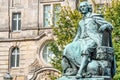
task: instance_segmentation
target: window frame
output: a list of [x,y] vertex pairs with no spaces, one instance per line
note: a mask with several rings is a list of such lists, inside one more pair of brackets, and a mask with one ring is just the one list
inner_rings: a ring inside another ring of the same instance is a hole
[[[51,4],[46,4],[44,5],[43,6],[43,27],[45,28],[49,28],[51,24],[51,16],[52,12],[51,11],[52,7]],[[45,26],[45,16],[46,12],[45,14],[46,10],[45,12],[45,6],[50,6],[50,20],[49,18],[50,22],[49,21],[48,26]]]
[[[47,45],[44,45],[43,49],[42,49],[42,58],[45,63],[50,64],[51,60],[48,55],[52,55],[52,56],[50,56],[50,57],[54,57],[55,56],[53,52],[49,50],[50,46],[47,44]],[[47,55],[47,57],[44,57],[44,54],[45,54],[45,56]],[[47,51],[44,51],[44,50],[47,50]],[[47,58],[47,59],[44,59],[44,58]],[[45,53],[44,52],[45,52]]]
[[[13,11],[12,16],[12,32],[19,32],[21,29],[21,12],[18,12],[14,13]],[[16,18],[13,17],[16,16]],[[16,23],[13,22],[16,21]],[[16,24],[15,26],[13,25]],[[19,23],[19,21],[20,21],[20,22]],[[20,26],[19,27],[19,25],[20,25]]]
[[15,1],[17,0],[12,0],[12,6],[14,6],[12,7],[17,6],[21,4],[21,0]]
[[[20,51],[18,47],[14,47],[11,52],[10,61],[10,68],[18,68],[20,65]],[[14,59],[13,57],[14,55]],[[14,61],[14,62],[13,63],[13,61]]]
[[[43,28],[53,28],[51,27],[52,25],[55,26],[55,25],[54,21],[55,23],[54,19],[54,14],[55,16],[54,11],[55,13],[54,8],[55,5],[60,5],[61,8],[61,3],[60,2],[58,3],[49,3],[43,4],[43,24]],[[44,6],[48,6],[46,5],[50,5],[51,9],[50,10],[50,22],[49,26],[45,26],[45,17],[44,10],[45,10]]]

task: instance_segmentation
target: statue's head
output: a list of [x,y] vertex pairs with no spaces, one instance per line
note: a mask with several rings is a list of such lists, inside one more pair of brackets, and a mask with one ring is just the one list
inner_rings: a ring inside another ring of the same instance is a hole
[[79,11],[83,14],[85,14],[89,12],[92,12],[92,6],[89,2],[85,1],[84,2],[80,2],[79,9]]

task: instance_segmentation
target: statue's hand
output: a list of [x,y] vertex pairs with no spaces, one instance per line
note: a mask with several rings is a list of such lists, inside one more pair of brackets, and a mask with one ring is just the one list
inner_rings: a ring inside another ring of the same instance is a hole
[[107,24],[105,24],[101,26],[98,31],[100,32],[104,32],[105,30],[112,31],[112,26]]

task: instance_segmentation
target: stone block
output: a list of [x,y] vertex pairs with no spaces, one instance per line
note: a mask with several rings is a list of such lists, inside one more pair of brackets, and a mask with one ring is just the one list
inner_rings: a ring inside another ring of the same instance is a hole
[[1,39],[6,38],[8,38],[8,32],[0,32],[0,37]]
[[76,79],[75,76],[70,76],[68,77],[64,76],[56,80],[113,80],[111,78],[107,77],[101,77],[89,78],[84,78]]

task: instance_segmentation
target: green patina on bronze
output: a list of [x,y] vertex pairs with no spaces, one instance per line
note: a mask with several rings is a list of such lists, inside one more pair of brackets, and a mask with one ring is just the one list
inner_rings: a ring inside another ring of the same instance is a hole
[[[112,46],[111,33],[113,28],[111,23],[107,22],[103,17],[101,14],[98,14],[92,13],[92,7],[90,3],[86,2],[81,2],[79,7],[79,11],[83,14],[83,16],[82,20],[79,21],[79,24],[78,31],[75,38],[74,38],[72,42],[67,45],[66,46],[63,52],[62,66],[63,70],[63,76],[57,80],[72,80],[73,78],[77,80],[108,80],[106,79],[110,80],[115,74],[116,69],[115,62],[114,54],[114,50]],[[70,77],[71,76],[73,77]]]

